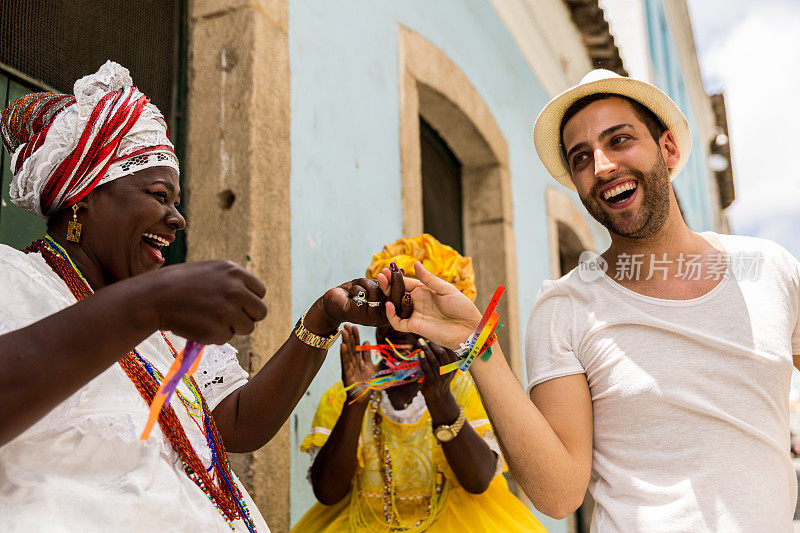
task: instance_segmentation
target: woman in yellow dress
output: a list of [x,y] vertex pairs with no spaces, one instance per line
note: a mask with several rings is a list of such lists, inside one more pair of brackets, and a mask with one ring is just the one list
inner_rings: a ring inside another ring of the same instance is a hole
[[[458,371],[439,376],[439,367],[456,360],[454,353],[412,334],[396,332],[388,326],[376,329],[377,344],[391,343],[406,352],[420,347],[424,379],[369,394],[345,390],[350,384],[365,381],[376,372],[369,351],[356,351],[360,341],[357,328],[347,325],[344,330],[341,351],[342,379],[322,395],[310,432],[300,446],[313,457],[309,477],[318,501],[291,531],[296,532],[428,531],[433,532],[546,532],[529,510],[510,492],[502,473],[507,469],[477,391],[468,374]],[[471,299],[475,298],[474,274],[470,260],[426,234],[413,239],[401,239],[376,254],[366,276],[374,279],[387,265],[393,271],[402,270],[406,276],[413,276],[413,263],[419,260],[440,277],[449,281]]]

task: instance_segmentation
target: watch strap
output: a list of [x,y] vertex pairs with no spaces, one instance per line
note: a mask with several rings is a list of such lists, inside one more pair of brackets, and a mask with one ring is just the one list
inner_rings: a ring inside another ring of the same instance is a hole
[[459,416],[455,422],[451,426],[451,430],[455,436],[457,436],[464,424],[466,420],[465,411],[460,406],[459,412]]
[[312,347],[327,350],[334,343],[341,333],[340,328],[332,335],[325,337],[314,334],[307,329],[304,324],[304,320],[306,313],[303,314],[295,325],[294,334],[303,342]]

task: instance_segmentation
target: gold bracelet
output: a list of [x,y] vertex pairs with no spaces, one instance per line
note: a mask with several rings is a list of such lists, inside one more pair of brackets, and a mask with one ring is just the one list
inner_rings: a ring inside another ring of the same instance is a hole
[[337,339],[341,333],[341,330],[337,329],[335,333],[327,337],[317,335],[307,330],[304,324],[304,320],[306,313],[302,315],[296,324],[293,332],[303,342],[312,347],[327,350]]

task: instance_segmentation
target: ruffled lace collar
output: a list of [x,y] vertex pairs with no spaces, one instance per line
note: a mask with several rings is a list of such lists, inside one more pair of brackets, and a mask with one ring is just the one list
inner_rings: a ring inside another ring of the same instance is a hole
[[381,399],[380,408],[384,415],[394,422],[404,424],[414,424],[420,420],[427,410],[427,405],[421,391],[418,391],[406,408],[397,410],[393,406],[385,390],[381,392]]

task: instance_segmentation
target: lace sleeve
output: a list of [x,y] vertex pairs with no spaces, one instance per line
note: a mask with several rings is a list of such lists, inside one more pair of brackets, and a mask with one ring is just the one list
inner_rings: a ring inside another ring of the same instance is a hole
[[486,443],[490,449],[492,451],[496,454],[497,458],[495,470],[495,476],[502,474],[506,465],[501,449],[495,435],[494,435],[493,431],[489,430],[484,433],[481,437]]
[[229,344],[223,345],[209,345],[205,347],[202,358],[194,377],[210,409],[214,409],[219,403],[231,393],[245,384],[248,379],[248,375],[238,362],[236,355],[237,351]]

